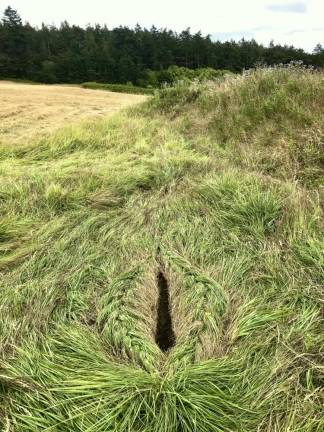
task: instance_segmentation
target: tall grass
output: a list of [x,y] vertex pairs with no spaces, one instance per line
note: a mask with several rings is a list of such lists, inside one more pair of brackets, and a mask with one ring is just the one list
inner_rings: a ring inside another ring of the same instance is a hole
[[244,169],[253,170],[284,179],[293,179],[316,187],[320,184],[324,167],[323,154],[323,108],[324,92],[323,73],[292,65],[287,67],[263,68],[247,72],[241,76],[228,77],[218,82],[188,85],[180,83],[173,88],[161,90],[160,94],[149,102],[150,109],[167,115],[182,126],[184,133],[202,150],[218,154],[220,146],[231,160]]
[[[67,128],[40,142],[0,148],[0,427],[6,431],[221,432],[286,432],[290,431],[317,432],[323,430],[323,315],[324,247],[321,187],[323,180],[321,148],[323,133],[323,74],[295,67],[256,70],[242,76],[228,77],[216,83],[166,89],[142,106],[102,121]],[[158,274],[163,269],[168,285],[172,323],[176,344],[165,353],[156,344],[158,291]]]

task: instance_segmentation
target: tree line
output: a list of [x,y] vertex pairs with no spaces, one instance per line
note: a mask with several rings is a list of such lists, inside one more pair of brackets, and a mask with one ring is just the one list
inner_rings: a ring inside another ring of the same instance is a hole
[[142,86],[160,84],[152,72],[157,70],[159,78],[171,65],[189,69],[200,69],[204,68],[223,69],[236,72],[253,67],[259,63],[270,65],[295,61],[301,61],[305,64],[324,68],[324,47],[317,45],[312,54],[290,46],[277,45],[273,43],[266,47],[253,40],[229,41],[225,42],[213,41],[209,35],[203,36],[200,32],[193,34],[187,29],[179,33],[167,29],[143,28],[138,25],[133,29],[121,26],[110,30],[105,26],[95,25],[84,28],[64,22],[59,27],[43,25],[39,28],[23,22],[17,11],[9,6],[4,12],[0,25],[0,78],[9,78],[29,80],[50,83],[78,83],[89,81],[112,83],[129,83]]

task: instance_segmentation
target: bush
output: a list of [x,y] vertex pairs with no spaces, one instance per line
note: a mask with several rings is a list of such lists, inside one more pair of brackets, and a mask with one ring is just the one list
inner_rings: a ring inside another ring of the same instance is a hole
[[138,81],[138,85],[145,87],[150,86],[156,88],[162,87],[166,85],[175,85],[177,82],[182,81],[190,82],[194,80],[201,82],[209,80],[213,80],[232,73],[227,70],[208,68],[188,69],[190,68],[176,66],[174,65],[166,69],[158,71],[146,70]]
[[82,84],[82,87],[88,89],[101,90],[105,90],[115,92],[123,93],[136,94],[140,94],[149,95],[154,93],[154,90],[150,88],[144,88],[131,85],[129,83],[125,85],[123,84],[105,84],[94,82],[88,82]]

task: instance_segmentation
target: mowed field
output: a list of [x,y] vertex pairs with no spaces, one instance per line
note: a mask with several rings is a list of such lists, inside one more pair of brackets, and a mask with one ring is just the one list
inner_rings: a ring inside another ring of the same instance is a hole
[[145,100],[146,96],[97,91],[80,88],[76,86],[60,85],[37,85],[0,81],[0,143],[22,143],[43,135],[50,133],[71,123],[79,122],[85,119],[93,119],[110,115],[123,108]]

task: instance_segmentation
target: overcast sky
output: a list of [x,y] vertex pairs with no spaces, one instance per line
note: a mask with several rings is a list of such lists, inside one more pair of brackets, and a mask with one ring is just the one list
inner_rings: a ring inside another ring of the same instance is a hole
[[273,0],[168,0],[94,0],[88,1],[74,0],[0,0],[0,10],[3,11],[8,4],[17,9],[23,19],[28,21],[33,25],[40,25],[43,21],[47,24],[60,24],[64,19],[73,24],[84,26],[89,23],[107,24],[110,29],[120,25],[135,26],[137,22],[142,26],[150,28],[153,24],[157,27],[166,27],[176,31],[180,31],[188,27],[194,32],[201,30],[203,34],[211,34],[213,39],[227,40],[231,39],[252,38],[267,45],[272,38],[275,42],[290,44],[312,51],[317,43],[324,45],[324,0],[285,1]]

